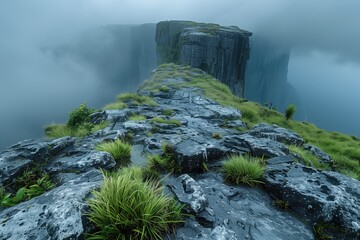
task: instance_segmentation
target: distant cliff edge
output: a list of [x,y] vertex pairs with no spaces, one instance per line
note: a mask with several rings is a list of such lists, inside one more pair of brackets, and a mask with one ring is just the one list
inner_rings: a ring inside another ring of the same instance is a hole
[[162,21],[157,24],[155,38],[157,45],[157,56],[158,64],[167,63],[176,63],[199,68],[205,71],[227,85],[237,95],[243,97],[245,88],[245,72],[247,60],[249,59],[250,49],[249,39],[252,33],[238,28],[234,26],[226,27],[215,24],[198,23],[189,21]]

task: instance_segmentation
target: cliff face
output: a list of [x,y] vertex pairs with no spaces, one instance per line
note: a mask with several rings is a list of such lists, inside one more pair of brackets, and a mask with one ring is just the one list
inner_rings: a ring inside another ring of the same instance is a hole
[[192,22],[176,21],[168,21],[164,22],[158,22],[156,30],[156,37],[158,64],[169,62],[179,63],[185,65],[189,65],[193,67],[200,68],[229,86],[234,93],[239,96],[244,96],[245,82],[245,73],[246,63],[249,57],[250,48],[249,43],[250,32],[245,31],[233,26],[229,27],[225,27],[215,24],[205,24]]
[[278,45],[265,40],[255,35],[251,39],[250,47],[251,47],[250,57],[247,66],[245,77],[245,97],[250,100],[258,102],[262,104],[266,103],[271,104],[280,111],[284,110],[288,104],[293,103],[297,105],[297,117],[304,119],[305,114],[301,102],[295,90],[287,80],[288,67],[290,56],[290,48]]

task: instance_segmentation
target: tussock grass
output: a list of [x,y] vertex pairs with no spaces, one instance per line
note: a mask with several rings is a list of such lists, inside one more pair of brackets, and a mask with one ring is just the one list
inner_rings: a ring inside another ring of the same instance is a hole
[[143,182],[139,175],[139,171],[133,168],[126,168],[110,176],[105,175],[104,181],[100,190],[93,192],[94,198],[88,201],[91,210],[88,214],[89,220],[97,226],[98,231],[88,235],[88,239],[152,239],[156,240],[162,238],[163,233],[169,232],[174,225],[182,222],[181,206],[175,200],[163,194],[163,189],[158,183],[150,181]]
[[248,160],[241,156],[231,156],[228,161],[225,161],[222,167],[221,171],[225,180],[233,183],[240,184],[244,184],[252,186],[263,182],[261,181],[264,171],[264,166],[256,159],[252,159]]
[[130,161],[131,145],[119,139],[112,142],[105,142],[100,144],[96,146],[96,150],[103,151],[105,151],[111,154],[117,163],[121,165],[125,165],[129,163]]
[[286,120],[292,119],[296,111],[296,106],[294,104],[290,104],[286,109],[285,112],[285,116]]

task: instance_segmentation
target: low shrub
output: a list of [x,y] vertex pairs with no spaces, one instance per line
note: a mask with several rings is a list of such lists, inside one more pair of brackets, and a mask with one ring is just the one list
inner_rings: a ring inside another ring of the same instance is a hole
[[96,146],[96,150],[103,151],[105,151],[111,154],[119,166],[120,165],[125,165],[129,163],[130,162],[131,152],[131,145],[119,139],[112,142],[105,142],[100,144]]
[[80,106],[69,113],[69,119],[67,123],[68,126],[72,128],[74,128],[78,127],[83,124],[88,122],[90,120],[89,117],[91,114],[95,112],[95,109],[91,109],[87,107],[86,103],[82,103]]
[[233,183],[240,184],[244,184],[252,186],[263,182],[261,181],[264,171],[264,167],[259,161],[254,159],[252,160],[247,160],[241,156],[231,156],[229,160],[224,162],[221,171],[225,180]]
[[288,105],[285,111],[285,119],[287,120],[292,119],[296,111],[296,106],[293,104],[289,104],[291,105]]
[[110,176],[105,175],[103,184],[100,190],[93,192],[94,198],[89,201],[90,211],[88,214],[89,220],[95,224],[98,231],[88,235],[88,239],[161,239],[163,234],[170,231],[175,224],[182,222],[182,206],[174,200],[163,193],[163,188],[157,183],[150,181],[143,182],[136,170],[132,167],[123,169],[117,174]]
[[[40,195],[47,191],[51,190],[55,186],[47,174],[42,174],[39,178],[36,174],[34,175],[29,171],[25,173],[19,178],[18,183],[21,183],[22,180],[28,179],[31,181],[21,187],[17,190],[15,194],[7,193],[4,188],[0,188],[0,206],[5,207],[10,207],[15,205],[19,203],[30,199]],[[28,174],[30,175],[25,175]]]
[[80,137],[84,137],[104,128],[108,126],[109,122],[105,121],[98,124],[92,124],[90,121],[90,115],[95,112],[95,109],[87,108],[86,103],[84,103],[80,105],[80,107],[75,109],[69,113],[69,119],[66,124],[51,124],[45,127],[44,130],[46,136],[52,138],[58,138],[66,136]]

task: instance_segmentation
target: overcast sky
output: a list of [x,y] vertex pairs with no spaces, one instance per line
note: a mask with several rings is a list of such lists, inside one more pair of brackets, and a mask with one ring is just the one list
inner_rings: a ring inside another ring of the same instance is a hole
[[[357,106],[360,102],[359,92],[360,88],[360,31],[359,24],[360,0],[232,0],[183,0],[179,1],[159,0],[24,0],[1,0],[0,15],[0,109],[1,113],[0,128],[0,145],[11,137],[11,129],[23,129],[24,134],[20,137],[30,137],[31,131],[26,135],[30,124],[35,127],[39,124],[36,120],[50,110],[62,106],[66,108],[60,113],[52,112],[53,117],[45,119],[66,119],[66,113],[88,96],[97,94],[100,79],[93,73],[93,69],[68,59],[57,61],[41,51],[41,48],[73,41],[85,30],[107,24],[139,24],[147,22],[157,22],[162,20],[183,19],[204,22],[213,22],[225,25],[235,25],[285,45],[292,46],[292,55],[290,64],[289,81],[307,93],[313,92],[312,96],[306,96],[310,106],[313,101],[326,102],[329,97],[337,99],[340,107],[353,109],[353,118],[345,116],[352,124],[347,123],[342,125],[360,125],[360,114]],[[357,131],[338,129],[360,135],[360,126]],[[334,105],[321,106],[317,107],[329,109]],[[337,120],[332,125],[340,126],[341,122]],[[65,93],[67,97],[59,101]],[[328,110],[326,115],[334,111]],[[309,87],[313,91],[306,91]]]

